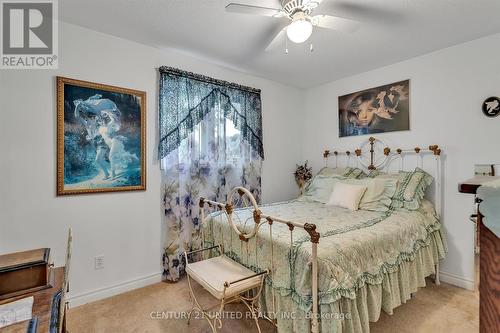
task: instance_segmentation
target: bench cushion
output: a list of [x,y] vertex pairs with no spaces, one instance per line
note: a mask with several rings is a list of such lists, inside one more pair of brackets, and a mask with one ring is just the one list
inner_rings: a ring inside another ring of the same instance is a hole
[[[224,287],[224,283],[233,281],[250,276],[256,273],[227,257],[223,255],[209,259],[187,264],[186,269],[187,274],[201,285],[215,297],[220,300],[223,296]],[[225,298],[239,294],[245,291],[259,286],[262,276],[258,276],[233,284],[226,289]]]

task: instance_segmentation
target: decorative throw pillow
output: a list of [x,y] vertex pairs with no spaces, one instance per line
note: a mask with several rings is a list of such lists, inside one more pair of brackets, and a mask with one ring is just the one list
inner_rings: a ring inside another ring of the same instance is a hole
[[366,175],[361,168],[355,168],[349,167],[345,169],[345,173],[342,175],[347,178],[357,179],[361,179],[366,177]]
[[340,182],[335,184],[334,188],[326,205],[333,206],[337,206],[349,209],[349,210],[354,211],[358,210],[361,199],[367,188],[366,186],[349,184]]
[[400,180],[395,194],[393,198],[392,206],[396,208],[405,208],[410,210],[414,210],[418,209],[427,189],[431,185],[434,180],[432,176],[420,168],[416,168],[413,172],[408,172],[400,171]]

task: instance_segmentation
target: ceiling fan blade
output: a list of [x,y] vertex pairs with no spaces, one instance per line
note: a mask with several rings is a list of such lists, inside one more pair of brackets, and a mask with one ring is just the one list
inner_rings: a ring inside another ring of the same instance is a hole
[[317,15],[312,17],[311,22],[313,25],[318,27],[323,28],[345,32],[351,33],[359,29],[361,25],[360,22],[353,20],[339,17],[335,16],[325,15]]
[[325,1],[318,7],[318,11],[327,14],[338,15],[344,17],[354,17],[364,23],[382,23],[386,25],[389,23],[400,23],[406,19],[405,5],[401,3],[395,3],[389,9],[387,6],[377,5],[373,2],[363,1],[365,2],[355,2],[351,0],[336,0],[334,1]]
[[229,3],[225,8],[227,12],[256,15],[274,17],[282,17],[284,12],[280,9],[264,7],[244,4],[234,3]]
[[265,50],[267,52],[271,51],[277,48],[285,39],[286,27],[284,27],[278,32],[268,45]]

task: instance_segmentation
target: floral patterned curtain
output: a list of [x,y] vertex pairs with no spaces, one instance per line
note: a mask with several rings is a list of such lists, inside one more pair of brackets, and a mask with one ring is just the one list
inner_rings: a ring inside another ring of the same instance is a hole
[[[258,96],[258,103],[255,102],[255,91],[251,92],[253,101],[242,98],[227,98],[233,96],[243,96],[250,92],[244,91],[240,94],[233,92],[237,87],[211,79],[197,76],[189,78],[194,74],[182,72],[179,76],[171,71],[164,72],[160,71],[160,138],[165,138],[159,146],[162,175],[162,183],[164,214],[164,230],[163,279],[176,282],[184,273],[185,263],[183,252],[201,248],[201,240],[198,199],[202,197],[218,201],[226,201],[228,192],[235,186],[243,186],[249,189],[259,202],[261,182],[260,174],[263,157],[262,142],[262,124],[253,129],[247,126],[250,121],[244,115],[259,113],[254,118],[261,119],[260,110],[260,92]],[[252,110],[250,105],[259,106]]]

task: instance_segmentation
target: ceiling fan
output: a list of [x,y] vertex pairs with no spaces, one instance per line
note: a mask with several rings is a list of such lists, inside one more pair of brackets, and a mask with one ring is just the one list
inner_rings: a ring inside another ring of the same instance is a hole
[[283,27],[267,46],[266,51],[272,49],[282,38],[285,33],[290,41],[300,44],[308,40],[312,33],[314,27],[335,30],[345,32],[353,32],[359,28],[360,24],[358,21],[325,14],[312,15],[313,11],[320,5],[321,0],[280,0],[281,8],[275,8],[263,7],[249,4],[231,3],[227,4],[226,11],[236,13],[257,15],[278,18],[289,18],[292,22]]

